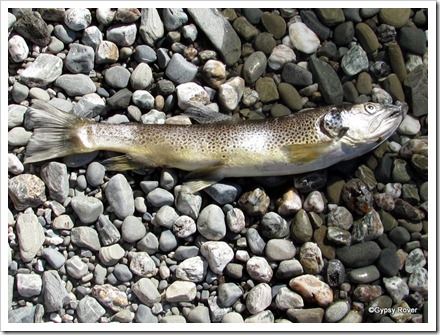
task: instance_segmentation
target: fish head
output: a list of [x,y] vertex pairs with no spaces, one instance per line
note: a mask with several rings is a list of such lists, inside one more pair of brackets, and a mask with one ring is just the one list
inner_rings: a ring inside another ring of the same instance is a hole
[[356,146],[375,143],[379,144],[392,135],[402,121],[403,115],[403,107],[389,104],[384,104],[368,102],[361,104],[345,105],[333,108],[324,115],[321,126],[329,136],[351,146]]

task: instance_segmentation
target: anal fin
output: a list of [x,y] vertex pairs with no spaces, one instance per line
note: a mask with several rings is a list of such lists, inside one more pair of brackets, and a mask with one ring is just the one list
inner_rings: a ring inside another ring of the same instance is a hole
[[194,193],[204,189],[218,182],[224,178],[224,175],[221,173],[222,165],[217,165],[213,166],[207,167],[195,170],[187,175],[185,179],[186,179],[182,186],[182,192],[187,193]]
[[301,144],[297,144],[285,145],[282,149],[287,157],[290,163],[297,165],[302,165],[310,163],[316,160],[324,155],[329,151],[328,149],[332,146],[334,142],[329,141],[321,143]]
[[137,160],[134,159],[131,155],[125,154],[106,159],[100,163],[105,166],[106,170],[113,171],[119,171],[134,170],[147,167],[147,166],[148,165],[141,161]]

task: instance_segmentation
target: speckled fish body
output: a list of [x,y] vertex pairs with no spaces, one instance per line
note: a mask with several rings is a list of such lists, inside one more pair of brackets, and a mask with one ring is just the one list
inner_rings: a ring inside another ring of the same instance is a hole
[[401,107],[369,103],[366,104],[333,106],[302,111],[287,117],[259,120],[188,125],[170,125],[113,124],[99,123],[61,112],[51,113],[33,109],[28,112],[35,125],[34,133],[28,145],[25,162],[29,163],[73,154],[104,150],[119,152],[125,155],[105,160],[104,164],[111,170],[124,170],[145,167],[171,167],[193,172],[189,174],[188,178],[202,183],[194,184],[192,190],[201,189],[225,177],[268,176],[298,174],[328,167],[338,162],[359,156],[371,150],[389,137],[399,125],[402,119]]

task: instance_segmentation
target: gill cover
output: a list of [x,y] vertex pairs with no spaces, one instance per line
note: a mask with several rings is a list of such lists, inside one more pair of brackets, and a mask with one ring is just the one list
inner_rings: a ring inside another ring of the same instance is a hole
[[348,129],[348,128],[343,126],[343,122],[341,114],[338,110],[334,109],[333,109],[326,113],[322,121],[321,127],[325,133],[326,133],[331,137],[336,138],[334,139],[339,139],[343,136],[344,136]]

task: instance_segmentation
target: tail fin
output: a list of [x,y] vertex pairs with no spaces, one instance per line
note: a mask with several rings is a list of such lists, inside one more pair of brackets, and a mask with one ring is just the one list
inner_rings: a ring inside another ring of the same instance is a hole
[[26,164],[74,154],[84,152],[81,142],[78,139],[78,128],[91,121],[89,121],[70,113],[63,112],[55,108],[44,108],[44,106],[37,106],[46,109],[44,110],[32,107],[27,110],[26,115],[30,124],[34,125],[34,131],[26,149],[26,154],[24,162]]

